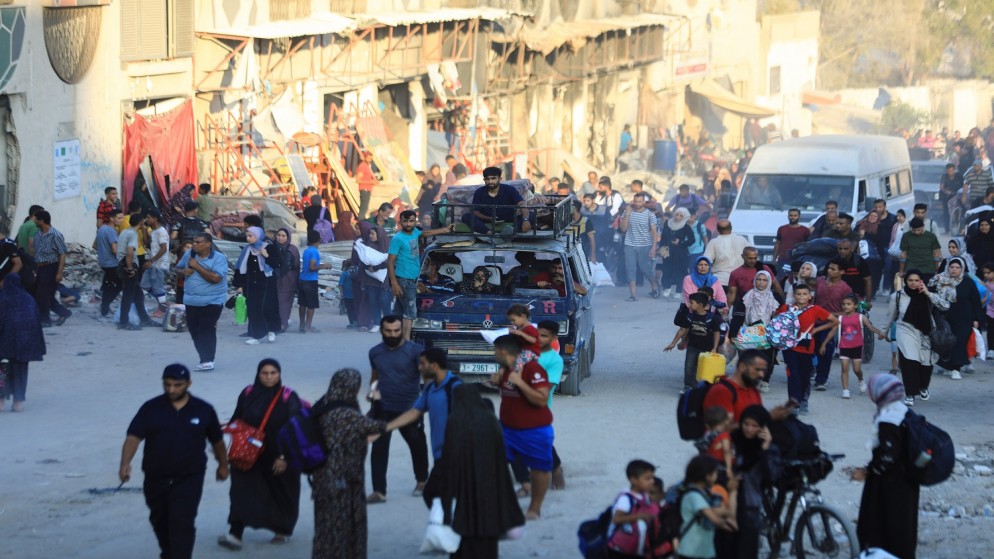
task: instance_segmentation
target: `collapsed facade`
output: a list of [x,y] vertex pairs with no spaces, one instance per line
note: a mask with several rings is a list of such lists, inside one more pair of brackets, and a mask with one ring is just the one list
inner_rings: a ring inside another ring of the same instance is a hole
[[[414,173],[453,155],[472,172],[502,161],[516,174],[538,182],[552,175],[583,183],[588,171],[609,172],[615,168],[623,125],[631,124],[634,143],[642,149],[686,122],[691,131],[695,105],[702,100],[723,113],[757,109],[741,99],[756,96],[758,32],[755,0],[671,1],[589,0],[247,0],[0,0],[0,47],[11,41],[6,65],[0,55],[0,119],[5,125],[0,166],[2,224],[16,228],[31,204],[41,204],[53,214],[53,224],[72,239],[89,243],[95,210],[106,186],[117,186],[126,202],[143,181],[161,204],[186,183],[209,182],[216,193],[273,197],[295,205],[304,186],[328,187],[349,210],[359,206],[353,173],[361,151],[369,151],[380,174],[371,205],[397,198],[412,202],[420,183]],[[735,145],[733,122],[727,143]],[[723,77],[715,92],[714,76]]]

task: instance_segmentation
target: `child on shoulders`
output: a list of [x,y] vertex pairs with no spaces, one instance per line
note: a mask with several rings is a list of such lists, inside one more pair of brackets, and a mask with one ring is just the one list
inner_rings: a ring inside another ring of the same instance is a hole
[[733,470],[734,460],[734,449],[732,448],[729,430],[731,423],[731,418],[726,409],[719,406],[713,406],[706,409],[704,413],[704,419],[707,430],[703,438],[695,443],[700,452],[715,459],[719,465],[719,483],[723,484]]

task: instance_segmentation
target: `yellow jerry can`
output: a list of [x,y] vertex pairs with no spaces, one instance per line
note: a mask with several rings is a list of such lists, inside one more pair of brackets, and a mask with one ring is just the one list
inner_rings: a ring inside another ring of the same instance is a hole
[[727,362],[725,356],[719,353],[714,353],[706,352],[700,354],[698,358],[697,371],[696,377],[698,381],[705,381],[709,383],[713,383],[720,377],[724,376]]

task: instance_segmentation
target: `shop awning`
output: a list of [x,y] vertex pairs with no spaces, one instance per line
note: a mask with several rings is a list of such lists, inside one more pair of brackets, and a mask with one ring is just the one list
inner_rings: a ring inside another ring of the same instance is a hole
[[263,24],[242,27],[213,29],[205,32],[205,34],[262,39],[272,39],[288,37],[292,38],[305,36],[349,33],[357,29],[357,22],[353,19],[328,12],[320,12],[313,14],[306,19],[300,19],[268,22]]
[[723,109],[745,117],[763,118],[775,115],[776,111],[747,102],[710,79],[704,79],[693,82],[688,86],[691,92],[701,96],[716,106]]
[[546,27],[525,28],[521,32],[521,37],[529,49],[547,55],[564,45],[568,43],[574,51],[578,50],[590,40],[610,31],[629,31],[640,27],[659,26],[668,26],[676,20],[676,16],[668,16],[656,14],[638,14],[640,15],[613,18],[591,19],[567,22],[559,21]]
[[517,15],[527,16],[529,13],[486,7],[478,8],[445,8],[428,11],[394,11],[375,14],[356,14],[352,16],[364,27],[376,24],[390,26],[418,25],[429,23],[439,23],[457,21],[465,21],[479,19],[494,21],[504,20]]

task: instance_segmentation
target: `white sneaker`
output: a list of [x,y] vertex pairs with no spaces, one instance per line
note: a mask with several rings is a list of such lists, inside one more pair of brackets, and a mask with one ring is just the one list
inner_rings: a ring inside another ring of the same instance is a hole
[[273,332],[268,332],[266,338],[268,342],[272,343],[276,341],[276,334]]
[[970,374],[974,374],[975,370],[972,364],[967,364],[962,368],[962,372],[965,373]]
[[378,326],[374,326],[370,328],[369,332],[372,333],[376,333],[380,331],[380,327]]
[[211,371],[215,369],[214,362],[204,362],[194,367],[193,371]]
[[904,398],[904,402],[906,406],[910,407],[914,407],[915,403],[915,398],[911,396]]
[[962,378],[960,371],[952,370],[954,371],[950,371],[950,379],[953,380],[961,380]]
[[671,287],[664,289],[663,296],[665,298],[669,298],[671,295],[673,290]]
[[989,350],[986,354],[986,359],[989,360],[994,360],[994,350]]
[[257,345],[261,343],[261,340],[252,338],[250,338],[244,342],[247,345]]
[[765,381],[760,381],[758,385],[758,390],[762,393],[768,393],[769,391],[769,383]]
[[865,381],[860,381],[859,384],[859,391],[861,394],[866,393],[867,389],[867,385],[866,385]]
[[847,389],[846,389],[842,391],[842,393],[841,397],[844,399],[849,399],[851,398],[851,394],[849,390]]

